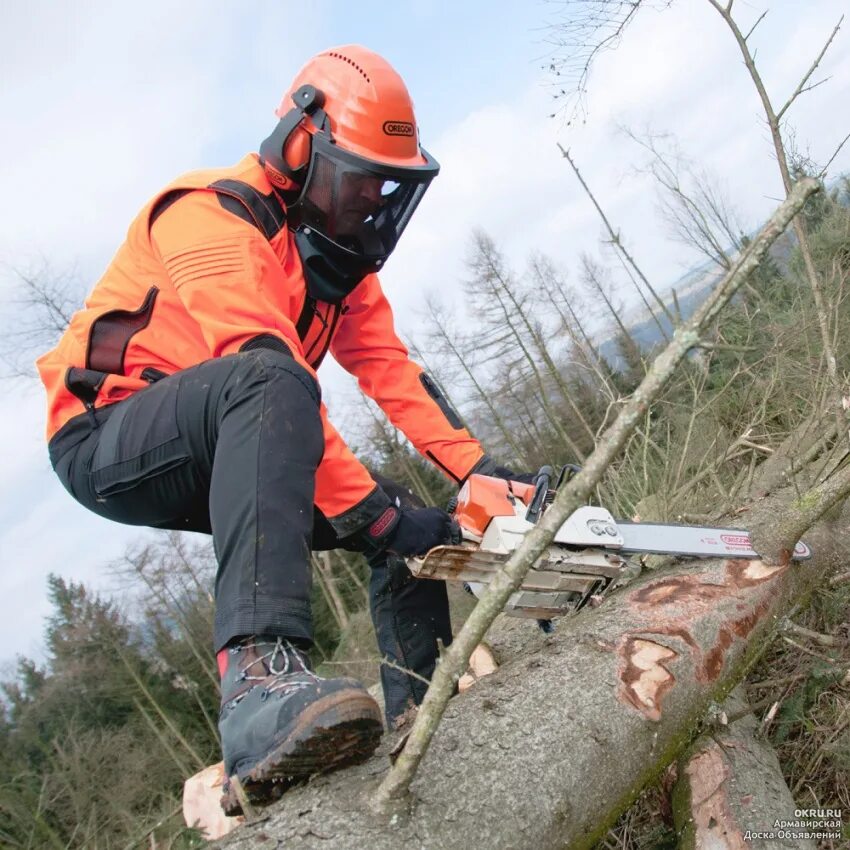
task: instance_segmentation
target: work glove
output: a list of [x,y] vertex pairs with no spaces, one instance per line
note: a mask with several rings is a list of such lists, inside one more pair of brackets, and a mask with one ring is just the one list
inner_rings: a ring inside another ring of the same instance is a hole
[[460,542],[461,537],[460,528],[448,513],[438,507],[430,507],[407,509],[392,506],[385,509],[381,515],[369,525],[356,534],[372,550],[383,550],[407,557],[423,555],[436,546]]
[[481,474],[526,484],[533,484],[537,473],[535,472],[515,472],[509,468],[496,463],[490,456],[485,454],[475,465],[468,474]]
[[492,476],[506,480],[530,485],[535,483],[537,472],[515,472],[509,468],[499,465],[495,465],[492,472],[488,473]]

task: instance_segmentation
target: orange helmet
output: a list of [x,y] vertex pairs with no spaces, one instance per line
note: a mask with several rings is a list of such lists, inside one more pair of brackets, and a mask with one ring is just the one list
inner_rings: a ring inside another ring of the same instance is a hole
[[361,46],[350,45],[327,50],[311,59],[296,76],[276,112],[279,124],[260,147],[261,160],[272,183],[290,195],[289,218],[308,279],[322,300],[340,300],[367,274],[382,268],[440,165],[420,146],[412,101],[400,76],[383,58]]

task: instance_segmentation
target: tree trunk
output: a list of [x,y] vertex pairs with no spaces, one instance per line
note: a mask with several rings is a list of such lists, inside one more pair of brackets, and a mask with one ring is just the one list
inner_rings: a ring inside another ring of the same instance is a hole
[[767,839],[753,836],[767,832],[788,832],[774,825],[779,821],[794,821],[795,801],[784,780],[776,753],[769,745],[757,737],[758,723],[750,710],[742,687],[737,687],[722,705],[723,714],[730,719],[729,723],[701,736],[677,764],[678,779],[673,791],[673,808],[675,823],[680,835],[679,850],[696,850],[709,847],[721,850],[814,850],[815,842],[797,836]]
[[[592,846],[653,778],[684,749],[711,702],[723,698],[765,646],[778,619],[832,569],[850,562],[850,531],[846,520],[822,524],[805,536],[816,553],[810,561],[770,565],[758,560],[710,560],[686,563],[645,577],[612,596],[600,607],[561,621],[557,631],[527,653],[518,655],[465,694],[452,701],[413,782],[410,808],[385,818],[371,813],[367,801],[388,767],[389,740],[369,762],[289,791],[262,823],[237,830],[222,846],[233,848],[264,848],[259,832],[284,842],[288,848],[396,848],[400,846],[466,850],[470,847],[507,848],[578,848]],[[786,510],[793,493],[759,502],[747,522],[753,527],[770,527],[772,515]]]

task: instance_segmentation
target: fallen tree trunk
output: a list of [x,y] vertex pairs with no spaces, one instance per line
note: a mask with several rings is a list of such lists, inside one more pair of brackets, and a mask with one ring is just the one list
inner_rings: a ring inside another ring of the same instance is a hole
[[[679,850],[694,850],[710,847],[719,850],[814,850],[815,842],[778,826],[777,822],[794,821],[795,801],[783,777],[777,755],[769,744],[757,738],[758,722],[751,712],[742,688],[738,686],[721,706],[724,716],[729,718],[728,725],[721,725],[700,737],[679,761],[677,767],[678,778],[673,791],[673,809],[675,824],[680,836]],[[760,837],[771,832],[775,837]]]
[[[579,848],[593,845],[647,784],[686,747],[710,703],[723,698],[762,649],[777,622],[812,589],[825,572],[850,563],[850,533],[847,522],[824,523],[805,535],[816,555],[803,563],[724,560],[693,562],[648,575],[608,599],[602,606],[561,622],[557,631],[529,654],[521,654],[451,703],[413,782],[409,808],[388,818],[369,811],[368,800],[388,768],[389,740],[370,762],[289,791],[263,821],[239,828],[219,846],[260,850],[271,837],[289,848],[442,848]],[[774,516],[787,514],[793,496],[778,494],[762,501],[749,515],[749,526],[775,529]]]

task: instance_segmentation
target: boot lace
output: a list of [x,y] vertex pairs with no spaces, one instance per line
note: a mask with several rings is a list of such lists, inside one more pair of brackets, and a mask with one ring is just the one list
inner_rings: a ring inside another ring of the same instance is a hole
[[[283,696],[288,696],[308,687],[314,682],[320,682],[324,680],[311,670],[305,653],[285,639],[278,637],[273,644],[269,641],[259,641],[254,636],[235,647],[236,651],[244,649],[255,649],[256,657],[247,661],[244,667],[240,668],[241,678],[246,681],[264,682],[271,676],[273,680],[265,687],[261,696],[264,700],[271,693],[279,693]],[[253,675],[248,672],[259,660],[269,671],[262,675]],[[306,681],[304,677],[292,678],[293,674],[304,674]]]

